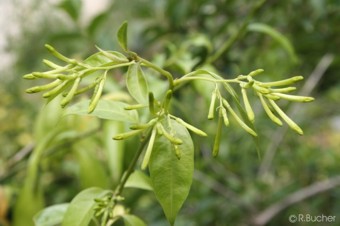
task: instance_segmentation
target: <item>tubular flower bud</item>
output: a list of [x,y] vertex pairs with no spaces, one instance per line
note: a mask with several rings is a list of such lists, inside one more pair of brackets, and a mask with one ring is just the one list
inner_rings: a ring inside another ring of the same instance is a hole
[[299,81],[303,80],[303,76],[295,76],[293,77],[288,79],[272,82],[262,82],[260,83],[262,87],[266,87],[279,86],[289,85],[298,81]]
[[277,96],[283,99],[290,100],[288,101],[304,102],[310,102],[314,100],[314,98],[313,97],[301,96],[290,95],[281,93],[272,93],[272,95]]
[[276,111],[281,117],[290,127],[292,129],[298,133],[298,134],[303,135],[303,132],[301,128],[285,114],[273,100],[269,100],[270,103]]
[[156,135],[156,128],[153,128],[151,134],[147,148],[143,159],[141,168],[144,170],[148,165],[152,151]]
[[51,89],[55,88],[57,86],[63,82],[59,80],[56,80],[48,84],[40,86],[36,86],[28,89],[25,91],[28,93],[35,93]]
[[253,130],[242,121],[231,107],[228,102],[224,99],[223,98],[223,103],[224,105],[232,115],[242,128],[246,131],[252,135],[256,137],[257,135],[255,131]]
[[217,156],[219,152],[221,139],[222,127],[223,119],[222,112],[222,108],[220,108],[219,112],[219,116],[218,120],[216,136],[215,137],[213,149],[213,156],[215,157]]
[[114,140],[123,140],[127,138],[131,137],[142,132],[142,130],[132,130],[134,131],[130,131],[125,133],[118,134],[114,136],[113,137]]
[[251,106],[248,99],[246,91],[244,88],[241,88],[241,89],[243,100],[245,107],[246,112],[249,120],[252,122],[254,122],[255,118],[255,116]]
[[261,103],[266,113],[271,120],[275,123],[280,126],[282,126],[282,123],[280,119],[273,114],[266,102],[263,96],[261,95],[263,94],[258,94],[260,98]]
[[75,94],[80,82],[81,78],[79,77],[77,78],[76,78],[72,87],[66,96],[61,102],[61,106],[64,107],[71,101]]
[[175,120],[179,123],[186,127],[186,128],[190,130],[198,135],[203,136],[207,136],[207,134],[201,130],[183,121],[182,119],[175,117]]
[[209,108],[208,119],[210,120],[214,118],[215,107],[216,97],[216,91],[215,89],[212,93],[211,100]]

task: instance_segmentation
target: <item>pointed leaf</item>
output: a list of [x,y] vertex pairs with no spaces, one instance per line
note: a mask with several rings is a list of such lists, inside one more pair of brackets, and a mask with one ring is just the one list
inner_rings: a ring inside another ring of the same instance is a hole
[[147,104],[148,100],[148,85],[141,67],[140,64],[132,64],[129,68],[129,69],[126,76],[126,85],[128,90],[131,95],[138,103],[143,104]]
[[47,207],[36,214],[33,219],[34,221],[35,226],[49,226],[60,225],[60,224],[62,221],[65,213],[69,205],[68,203],[62,203],[64,204],[59,204]]
[[62,226],[87,226],[93,216],[94,211],[93,208],[95,207],[96,203],[94,199],[103,197],[112,191],[107,190],[104,190],[100,188],[90,188],[85,190],[84,190],[77,195],[71,202],[65,214],[65,216],[62,223]]
[[163,125],[168,131],[172,130],[174,135],[183,141],[183,144],[177,146],[181,154],[181,158],[179,160],[176,156],[173,144],[164,136],[157,136],[154,145],[149,165],[150,175],[154,191],[158,200],[162,206],[166,216],[171,225],[173,225],[177,214],[188,195],[191,186],[194,168],[194,152],[193,143],[190,135],[186,128],[174,120],[170,120],[170,126],[163,122]]
[[124,221],[125,226],[146,226],[146,224],[138,217],[134,215],[129,214],[126,214],[122,215],[122,217]]
[[127,48],[127,30],[128,24],[126,20],[120,27],[117,33],[117,37],[119,44],[123,50],[124,49],[126,52]]
[[128,179],[125,185],[125,187],[138,188],[148,190],[153,190],[150,178],[145,174],[142,172],[137,170],[135,171],[134,171]]
[[89,100],[84,100],[86,101],[81,101],[77,103],[66,109],[66,110],[63,115],[69,115],[73,114],[80,115],[92,115],[102,119],[105,119],[126,122],[137,123],[138,121],[138,115],[137,111],[133,110],[128,111],[124,109],[129,105],[118,101],[104,100],[99,100],[98,104],[93,112],[89,114],[88,111]]

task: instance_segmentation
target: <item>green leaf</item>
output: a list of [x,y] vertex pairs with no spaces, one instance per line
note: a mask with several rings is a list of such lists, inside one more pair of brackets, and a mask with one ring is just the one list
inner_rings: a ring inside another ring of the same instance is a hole
[[172,131],[174,135],[183,141],[183,144],[177,146],[181,154],[181,159],[176,158],[174,147],[172,143],[168,139],[163,136],[157,136],[154,145],[154,149],[153,149],[149,164],[150,175],[154,191],[159,201],[170,224],[173,225],[178,212],[183,204],[188,195],[192,182],[194,167],[194,149],[192,140],[190,135],[186,128],[174,120],[170,120],[170,126],[163,122],[163,126],[169,131]]
[[259,23],[253,23],[247,26],[249,31],[261,32],[268,35],[281,44],[282,47],[286,50],[289,55],[291,60],[295,63],[299,60],[298,59],[296,55],[293,47],[291,43],[288,38],[287,38],[282,34],[273,28],[265,24]]
[[126,85],[128,90],[131,95],[138,103],[143,104],[147,104],[148,100],[148,85],[141,67],[139,63],[130,65],[126,78]]
[[99,100],[99,101],[94,111],[90,114],[88,112],[88,110],[89,100],[85,100],[77,103],[66,109],[66,110],[63,115],[70,115],[74,114],[79,115],[89,115],[95,116],[99,118],[104,119],[119,121],[126,122],[137,123],[138,121],[138,114],[136,110],[130,110],[128,111],[124,109],[129,105],[118,101],[104,100]]
[[60,225],[60,224],[62,221],[65,213],[69,205],[69,203],[65,203],[63,204],[59,204],[47,207],[36,214],[33,218],[35,226],[49,226]]
[[122,49],[126,51],[127,51],[127,32],[128,24],[126,20],[124,23],[123,21],[123,23],[118,30],[117,35],[118,42]]
[[104,50],[101,51],[96,53],[90,56],[84,60],[84,63],[88,64],[95,67],[96,66],[105,66],[118,64],[122,62],[127,61],[126,57],[122,54],[118,52],[114,51],[102,51]]
[[151,190],[152,191],[153,189],[150,178],[147,175],[140,171],[137,170],[133,172],[128,179],[125,185],[125,187],[138,188],[147,190]]
[[87,226],[93,216],[94,211],[93,209],[97,203],[93,200],[97,198],[102,198],[106,195],[112,191],[106,190],[104,190],[100,188],[94,188],[96,187],[93,188],[89,188],[80,192],[76,197],[75,196],[69,205],[69,206],[65,214],[65,216],[62,223],[62,226]]
[[129,214],[126,214],[122,215],[122,217],[124,221],[125,226],[146,226],[146,224],[138,217],[134,215]]

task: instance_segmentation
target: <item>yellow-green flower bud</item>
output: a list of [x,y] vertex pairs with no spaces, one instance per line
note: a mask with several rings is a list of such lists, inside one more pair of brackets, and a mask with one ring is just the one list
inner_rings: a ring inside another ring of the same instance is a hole
[[253,77],[265,71],[262,69],[258,69],[256,70],[255,70],[249,73],[248,75],[252,77]]
[[274,101],[269,99],[270,104],[271,104],[276,111],[281,117],[282,119],[286,121],[286,122],[290,127],[292,129],[298,133],[298,134],[303,135],[303,132],[301,128],[285,114],[280,108]]
[[273,114],[266,102],[262,94],[258,94],[260,98],[261,103],[266,113],[271,120],[275,123],[280,126],[282,126],[282,123],[280,119]]
[[167,132],[163,126],[159,123],[158,123],[163,135],[172,143],[178,145],[182,144],[183,142],[182,140],[173,136]]
[[106,70],[102,78],[98,84],[95,89],[89,105],[88,112],[89,113],[93,112],[94,110],[97,105],[102,93],[106,78],[107,71]]
[[211,98],[210,107],[209,105],[208,119],[210,120],[214,118],[215,107],[216,97],[216,91],[215,89],[212,93]]
[[186,127],[186,128],[190,130],[198,135],[203,136],[207,136],[207,134],[201,130],[187,123],[181,119],[176,117],[175,120],[179,123]]
[[63,81],[57,80],[54,81],[45,85],[40,86],[36,86],[28,89],[25,91],[28,93],[35,93],[47,90],[52,89],[59,85]]
[[277,96],[283,99],[290,100],[288,101],[304,102],[310,102],[314,100],[314,98],[313,97],[301,96],[290,95],[281,93],[272,93],[272,95]]
[[133,136],[142,132],[142,130],[132,130],[134,131],[130,131],[125,133],[118,134],[114,136],[113,137],[114,140],[122,140]]
[[254,83],[252,87],[258,92],[264,94],[269,94],[271,91],[268,89],[264,87],[258,85],[258,83]]
[[74,96],[77,89],[79,85],[81,79],[79,76],[77,79],[76,78],[72,87],[66,96],[66,98],[65,96],[61,102],[61,106],[64,107],[71,101]]
[[219,116],[218,121],[216,133],[214,142],[213,151],[213,156],[215,157],[217,156],[219,152],[221,139],[222,127],[223,119],[222,112],[222,108],[220,108],[219,112]]
[[245,107],[246,112],[249,120],[252,122],[254,122],[255,118],[255,116],[251,106],[248,99],[246,91],[244,88],[241,88],[241,89],[243,100]]
[[142,170],[146,169],[146,168],[148,165],[152,151],[155,140],[156,134],[156,128],[153,128],[151,134],[147,148],[142,162],[142,167],[141,165]]
[[221,109],[223,119],[225,126],[228,126],[229,124],[229,122],[226,109],[222,106],[220,106],[220,111]]
[[260,83],[262,87],[266,87],[279,86],[289,85],[298,81],[299,81],[303,80],[303,76],[294,76],[294,77],[287,79],[278,81],[270,82],[262,82]]
[[257,135],[255,131],[253,130],[242,121],[231,107],[229,103],[224,99],[223,98],[223,103],[224,105],[232,115],[242,128],[247,132],[256,137]]

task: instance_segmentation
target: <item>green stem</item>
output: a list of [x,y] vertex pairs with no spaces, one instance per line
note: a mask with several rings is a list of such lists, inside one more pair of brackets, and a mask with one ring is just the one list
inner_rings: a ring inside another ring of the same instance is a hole
[[183,77],[179,79],[174,81],[174,85],[176,86],[182,83],[183,82],[191,80],[203,80],[215,83],[226,83],[224,82],[231,83],[239,83],[241,82],[235,79],[214,79],[203,77],[196,76],[194,77],[187,77],[185,78]]
[[250,13],[248,15],[246,19],[241,26],[238,31],[231,36],[222,46],[222,47],[218,49],[216,53],[207,59],[206,64],[210,64],[217,60],[217,59],[221,57],[222,54],[229,51],[232,46],[245,32],[250,21],[253,17],[259,10],[261,7],[266,1],[267,0],[259,0],[254,6]]
[[133,158],[124,174],[123,175],[119,184],[114,193],[114,197],[120,196],[128,179],[133,172],[136,164],[140,156],[143,151],[145,146],[149,140],[149,139],[151,135],[151,131],[149,131],[147,135],[142,142],[139,147]]
[[174,86],[173,75],[172,77],[171,73],[163,69],[148,61],[142,58],[138,57],[138,60],[143,64],[148,67],[153,69],[163,75],[168,79],[169,85],[169,89],[172,90],[173,90]]

